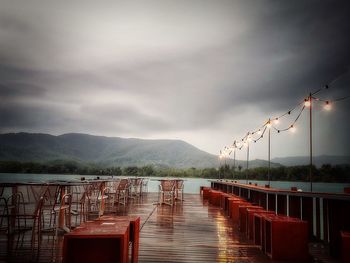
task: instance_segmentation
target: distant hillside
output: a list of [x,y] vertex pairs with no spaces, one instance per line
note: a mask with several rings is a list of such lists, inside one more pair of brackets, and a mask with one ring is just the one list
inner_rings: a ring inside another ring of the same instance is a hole
[[[151,165],[158,167],[188,168],[193,167],[197,168],[218,167],[219,163],[218,156],[203,151],[181,140],[154,140],[130,139],[115,137],[108,137],[74,133],[57,136],[46,134],[16,133],[11,133],[7,134],[0,134],[0,161],[43,162],[58,160],[73,160],[82,163],[94,163],[106,166],[138,166]],[[286,166],[304,164],[308,163],[307,157],[290,157],[286,158],[276,158],[272,160],[271,167],[277,167],[281,164]],[[334,164],[345,163],[349,163],[349,157],[319,156],[314,158],[315,163],[329,163]],[[269,163],[264,160],[253,160],[249,162],[249,168],[262,167],[266,167]],[[236,166],[241,166],[244,170],[246,167],[246,162],[242,160],[236,160]],[[233,159],[227,159],[226,163],[233,167]],[[222,159],[221,166],[225,163]],[[324,158],[328,162],[322,162]]]
[[[324,164],[339,165],[350,164],[350,156],[337,156],[321,155],[319,156],[314,156],[313,159],[313,164],[318,167],[320,167]],[[273,157],[272,161],[280,164],[286,166],[304,165],[308,165],[310,161],[310,157],[306,156],[297,156],[295,157],[274,158]]]
[[[218,157],[203,151],[181,140],[154,140],[128,139],[116,137],[108,137],[74,133],[57,136],[46,134],[14,133],[0,134],[0,160],[4,161],[37,162],[44,162],[56,160],[73,160],[82,163],[87,163],[91,162],[106,166],[138,166],[151,165],[158,167],[188,168],[193,167],[197,168],[218,167],[219,165]],[[267,166],[267,162],[262,160],[252,160],[248,166],[251,167]],[[247,166],[245,161],[236,161],[236,166],[241,165],[243,169]],[[227,160],[227,164],[233,165],[233,160]]]
[[114,138],[81,134],[67,134],[56,136],[45,134],[12,133],[0,135],[0,160],[30,161],[41,162],[56,160],[73,160],[84,163],[89,162],[93,162],[108,166],[129,166],[133,165],[140,166],[146,165],[165,166],[181,168],[190,167],[213,167],[218,165],[217,157],[200,150],[193,146],[183,141],[177,140],[148,140],[134,139]]
[[[257,159],[249,161],[249,168],[266,167],[268,167],[268,161],[259,159]],[[242,160],[236,160],[236,167],[241,166],[243,170],[246,169],[247,163],[246,161]],[[233,159],[227,159],[226,161],[227,162],[225,163],[233,167],[234,163]],[[279,167],[282,165],[276,162],[271,162],[271,167]],[[220,161],[222,166],[225,162],[225,161]]]

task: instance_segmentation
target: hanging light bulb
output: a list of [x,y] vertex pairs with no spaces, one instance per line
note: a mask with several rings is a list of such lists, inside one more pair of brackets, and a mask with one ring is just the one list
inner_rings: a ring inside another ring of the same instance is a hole
[[247,137],[247,141],[250,142],[252,141],[252,137],[250,135]]
[[308,98],[309,99],[305,99],[304,102],[304,106],[306,107],[310,107],[311,105],[310,99]]
[[279,123],[279,119],[277,118],[274,119],[274,124],[278,124]]
[[266,127],[270,129],[271,127],[271,120],[269,119],[266,124]]
[[293,134],[296,130],[296,129],[294,125],[292,125],[290,126],[290,130]]
[[246,141],[242,144],[246,147],[248,146],[248,142]]
[[257,131],[258,136],[259,135],[263,134],[262,133],[260,129]]
[[326,101],[324,107],[324,109],[328,111],[331,110],[332,107],[329,101]]

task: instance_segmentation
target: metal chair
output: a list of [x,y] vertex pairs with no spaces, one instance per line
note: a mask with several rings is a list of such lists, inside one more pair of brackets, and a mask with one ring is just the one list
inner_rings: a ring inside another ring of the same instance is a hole
[[114,212],[114,208],[116,203],[117,203],[118,198],[117,194],[119,185],[121,180],[120,179],[116,179],[118,180],[115,180],[107,182],[106,190],[105,195],[108,197],[106,201],[106,209],[108,209],[108,211]]
[[104,211],[104,207],[101,205],[105,203],[104,202],[108,197],[109,196],[105,195],[106,188],[103,183],[99,182],[95,182],[88,186],[86,193],[87,203],[87,209],[88,215],[96,215],[96,213],[98,217],[103,215]]
[[121,180],[118,186],[116,193],[116,202],[118,202],[118,206],[120,204],[126,205],[128,200],[129,190],[129,180],[127,179],[121,179]]
[[19,192],[10,197],[12,201],[12,206],[15,208],[11,211],[14,213],[9,216],[14,220],[14,224],[10,228],[12,233],[18,232],[19,233],[26,231],[31,230],[31,247],[33,253],[36,248],[39,254],[41,242],[41,233],[43,225],[43,219],[42,214],[45,198],[44,196],[41,196],[36,203],[27,203],[24,197],[23,193]]
[[79,225],[87,220],[87,193],[86,191],[87,185],[80,185],[78,186],[74,186],[72,189],[71,193],[72,199],[71,206],[71,210],[70,212],[72,217],[75,217],[74,223],[74,227]]
[[175,194],[175,181],[173,180],[162,180],[159,186],[159,202],[162,206],[162,204],[167,204],[172,206],[174,204]]
[[177,200],[184,201],[184,181],[182,180],[176,180],[175,189],[175,199]]
[[149,179],[147,178],[142,178],[142,193],[147,193],[148,191],[148,185]]
[[142,193],[142,178],[131,178],[130,181],[131,182],[130,185],[131,190],[130,193],[130,197],[132,198],[136,197],[137,198],[141,197]]
[[4,234],[6,236],[7,240],[7,251],[11,250],[10,249],[10,221],[8,205],[7,200],[5,197],[0,197],[0,234]]

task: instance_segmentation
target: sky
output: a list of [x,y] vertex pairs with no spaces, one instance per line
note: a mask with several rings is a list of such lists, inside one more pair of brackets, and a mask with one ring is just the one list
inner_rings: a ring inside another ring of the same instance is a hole
[[[209,153],[218,154],[220,149],[260,126],[269,118],[278,116],[293,108],[310,93],[329,84],[329,88],[316,95],[322,99],[334,99],[350,95],[350,87],[350,5],[348,1],[206,1],[182,0],[172,1],[34,1],[0,0],[0,133],[23,132],[48,133],[56,135],[74,132],[130,138],[161,139],[181,139]],[[350,99],[334,103],[331,111],[323,110],[321,102],[315,102],[313,109],[313,154],[350,155],[349,138]],[[309,113],[307,108],[295,125],[296,133],[271,131],[271,157],[309,155]],[[249,148],[251,158],[267,159],[267,135]],[[282,119],[277,129],[287,128],[296,116],[292,114]],[[247,153],[243,150],[237,153],[238,159],[244,159]]]

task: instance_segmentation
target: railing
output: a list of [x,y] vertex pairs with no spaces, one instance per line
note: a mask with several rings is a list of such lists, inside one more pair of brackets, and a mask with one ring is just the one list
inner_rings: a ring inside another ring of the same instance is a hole
[[291,190],[283,190],[275,189],[253,185],[242,184],[234,182],[218,181],[211,181],[211,187],[215,189],[220,190],[226,193],[231,193],[241,197],[253,203],[263,207],[267,210],[273,211],[277,214],[299,218],[308,222],[309,236],[309,240],[315,240],[322,241],[329,244],[330,254],[336,257],[340,255],[341,243],[341,231],[350,231],[350,194],[321,193],[309,192],[302,192]]

